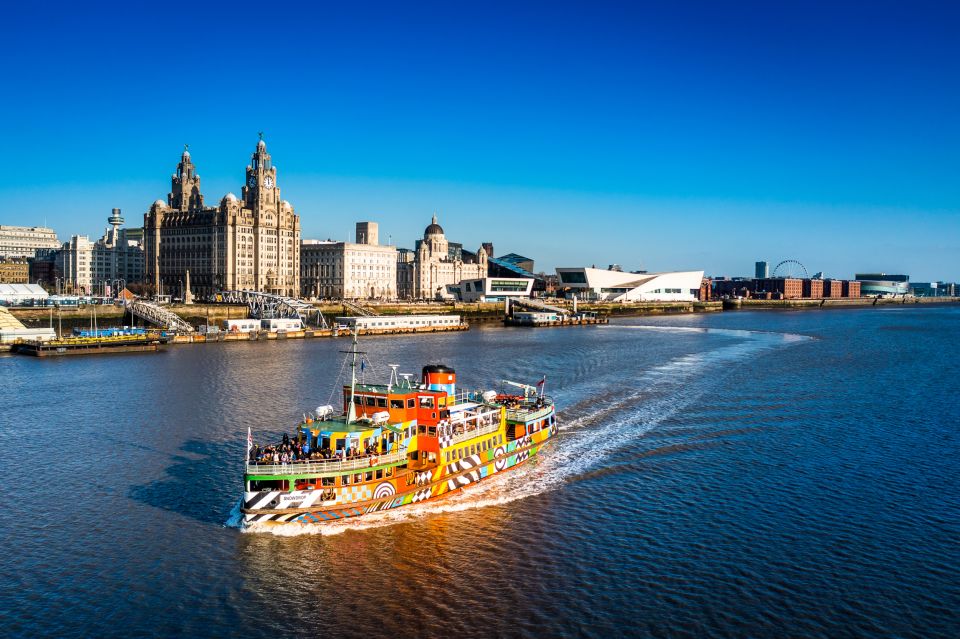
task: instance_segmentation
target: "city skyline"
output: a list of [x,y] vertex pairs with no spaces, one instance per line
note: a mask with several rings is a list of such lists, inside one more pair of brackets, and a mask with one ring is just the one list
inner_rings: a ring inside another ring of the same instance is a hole
[[552,7],[483,11],[424,5],[398,13],[387,5],[361,15],[326,6],[317,21],[271,15],[268,37],[230,43],[227,34],[257,28],[248,11],[199,9],[191,28],[205,35],[182,48],[152,45],[176,20],[141,8],[124,9],[125,28],[116,32],[107,7],[88,8],[90,28],[75,33],[68,11],[42,17],[21,6],[10,10],[11,35],[1,46],[13,64],[10,81],[26,90],[0,108],[11,126],[0,167],[9,178],[0,186],[2,224],[50,225],[65,239],[75,233],[97,238],[114,206],[136,227],[153,200],[165,199],[182,145],[188,142],[208,197],[217,199],[240,188],[251,143],[262,129],[283,177],[284,194],[301,215],[304,238],[348,240],[356,220],[378,221],[382,240],[409,249],[434,210],[451,239],[470,246],[491,240],[499,253],[518,252],[536,259],[538,269],[616,263],[628,269],[703,269],[713,275],[750,275],[756,260],[799,259],[812,272],[843,278],[864,271],[906,272],[913,280],[960,279],[960,187],[955,177],[960,126],[950,115],[958,110],[957,45],[949,35],[958,22],[955,7],[831,7],[778,8],[746,5],[722,9],[694,3],[678,7]]

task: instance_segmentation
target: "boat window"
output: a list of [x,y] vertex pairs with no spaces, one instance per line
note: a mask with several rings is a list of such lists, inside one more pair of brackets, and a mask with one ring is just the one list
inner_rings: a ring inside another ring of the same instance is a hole
[[353,401],[355,405],[362,405],[363,400],[363,396],[357,395],[355,395]]
[[435,426],[430,426],[428,429],[428,435],[431,436],[435,437],[437,434],[437,430]]
[[378,480],[383,478],[383,471],[382,469],[378,469],[376,472],[376,479],[378,479]]
[[377,400],[377,406],[383,408],[387,407],[387,399],[384,397],[378,397]]
[[346,486],[350,484],[350,475],[343,475],[341,478],[341,486]]
[[390,399],[390,409],[404,409],[404,403],[402,399]]
[[370,407],[376,406],[376,402],[377,398],[373,396],[367,396],[366,399],[366,406],[372,406]]
[[363,479],[361,478],[363,477],[361,473],[354,474],[354,478],[353,483],[361,483]]
[[368,482],[373,480],[373,473],[372,471],[368,471],[365,475],[365,481],[369,481]]
[[409,409],[415,408],[416,404],[414,398],[411,398],[407,399],[407,408],[411,408]]
[[335,484],[335,478],[333,477],[325,477],[321,479],[321,486],[327,487],[328,486],[334,486]]
[[434,408],[434,400],[432,396],[421,396],[420,399],[420,408]]
[[422,425],[418,425],[418,433],[421,434],[425,434],[426,432],[426,426],[421,424]]
[[386,477],[388,478],[393,476],[393,467],[388,467],[386,470]]

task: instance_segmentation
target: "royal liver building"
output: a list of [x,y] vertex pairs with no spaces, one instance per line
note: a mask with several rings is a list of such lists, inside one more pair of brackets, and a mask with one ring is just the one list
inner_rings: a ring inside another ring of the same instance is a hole
[[225,195],[217,207],[205,207],[199,178],[189,152],[185,150],[171,180],[172,186],[166,203],[158,199],[144,216],[144,237],[147,279],[160,294],[182,295],[188,269],[192,294],[202,296],[223,290],[248,289],[288,296],[299,296],[299,270],[300,222],[290,203],[281,199],[276,170],[261,138],[246,170],[246,181],[239,200],[232,192]]

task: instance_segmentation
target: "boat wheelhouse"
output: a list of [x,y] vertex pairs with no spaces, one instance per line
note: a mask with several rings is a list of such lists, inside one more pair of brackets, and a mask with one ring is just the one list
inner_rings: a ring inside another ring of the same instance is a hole
[[[319,523],[364,515],[446,496],[520,464],[536,454],[557,431],[554,402],[531,385],[504,382],[523,392],[519,394],[457,391],[455,370],[442,365],[427,365],[418,383],[411,380],[409,375],[398,376],[395,367],[387,384],[356,383],[355,377],[343,390],[343,411],[337,415],[331,406],[322,406],[302,420],[291,435],[284,435],[280,443],[265,447],[254,446],[249,434],[242,511],[245,523]],[[355,372],[357,352],[354,346],[352,366]]]

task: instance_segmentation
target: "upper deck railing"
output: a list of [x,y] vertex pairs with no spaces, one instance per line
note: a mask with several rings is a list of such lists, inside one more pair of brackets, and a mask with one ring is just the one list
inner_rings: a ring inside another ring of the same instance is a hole
[[270,464],[246,463],[246,473],[252,475],[283,475],[332,474],[361,471],[372,467],[391,464],[406,460],[406,449],[381,455],[372,455],[342,460],[336,457],[330,459],[289,462],[285,464]]

